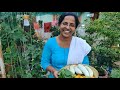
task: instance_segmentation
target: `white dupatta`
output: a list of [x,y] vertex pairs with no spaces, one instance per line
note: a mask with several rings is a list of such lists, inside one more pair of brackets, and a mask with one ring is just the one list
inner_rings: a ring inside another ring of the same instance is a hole
[[70,64],[75,64],[82,63],[85,56],[91,51],[91,47],[86,41],[81,38],[80,38],[73,36],[72,39],[70,46],[70,48],[68,56],[67,65]]

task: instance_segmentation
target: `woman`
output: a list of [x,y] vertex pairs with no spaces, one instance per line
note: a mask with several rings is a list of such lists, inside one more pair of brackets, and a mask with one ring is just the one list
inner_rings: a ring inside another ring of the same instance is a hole
[[76,64],[80,63],[85,64],[89,64],[89,60],[88,59],[87,54],[90,52],[91,48],[86,42],[86,41],[80,38],[76,37],[73,36],[74,33],[79,23],[78,17],[73,13],[71,12],[66,12],[68,13],[63,13],[59,18],[58,24],[60,32],[60,35],[57,36],[49,39],[48,40],[45,45],[43,51],[41,61],[41,65],[43,69],[48,71],[51,72],[49,76],[49,78],[54,78],[52,77],[58,78],[58,71],[63,67],[69,64]]

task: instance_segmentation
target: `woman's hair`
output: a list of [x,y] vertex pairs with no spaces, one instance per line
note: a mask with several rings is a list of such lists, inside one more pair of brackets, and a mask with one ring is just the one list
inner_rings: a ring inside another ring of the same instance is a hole
[[72,12],[65,12],[59,17],[58,24],[59,25],[60,25],[62,21],[63,21],[66,16],[74,16],[75,20],[75,23],[76,27],[75,25],[76,29],[79,24],[79,20],[76,14]]

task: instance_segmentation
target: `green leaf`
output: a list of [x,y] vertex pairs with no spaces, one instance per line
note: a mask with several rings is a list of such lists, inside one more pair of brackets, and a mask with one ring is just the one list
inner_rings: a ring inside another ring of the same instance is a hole
[[59,73],[59,78],[73,78],[73,75],[71,71],[70,73],[70,71],[66,69],[62,69]]
[[7,54],[8,53],[12,52],[11,51],[11,50],[8,46],[6,49]]

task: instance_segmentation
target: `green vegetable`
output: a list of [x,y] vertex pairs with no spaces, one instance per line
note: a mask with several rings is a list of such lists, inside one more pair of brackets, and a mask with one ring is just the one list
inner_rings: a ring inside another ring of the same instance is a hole
[[63,70],[60,70],[58,78],[73,78],[74,73],[73,75],[72,72],[66,69],[61,69]]

